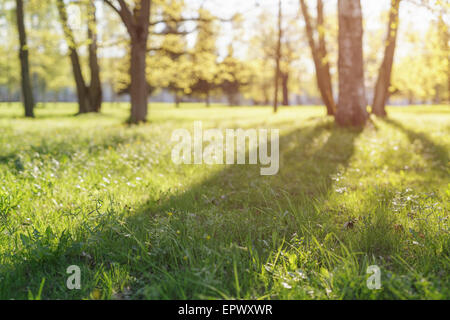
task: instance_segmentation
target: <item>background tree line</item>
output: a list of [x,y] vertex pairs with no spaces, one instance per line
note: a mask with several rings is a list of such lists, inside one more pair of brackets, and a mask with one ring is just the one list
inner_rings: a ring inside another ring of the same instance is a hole
[[[148,96],[163,88],[171,92],[177,105],[187,97],[202,99],[208,107],[213,97],[224,96],[230,105],[238,105],[241,98],[250,100],[255,104],[272,104],[276,112],[279,104],[290,105],[291,93],[320,97],[330,116],[334,116],[340,125],[361,125],[367,122],[369,111],[378,116],[386,116],[385,107],[390,98],[406,99],[410,103],[443,103],[449,101],[450,91],[448,1],[391,0],[389,10],[380,18],[385,27],[377,30],[364,30],[363,1],[338,0],[336,9],[322,0],[310,1],[299,0],[296,12],[289,11],[285,1],[273,1],[277,12],[259,8],[255,19],[250,22],[246,12],[227,17],[220,16],[194,1],[182,0],[76,0],[0,0],[0,32],[5,36],[0,48],[0,87],[10,102],[20,87],[26,117],[33,117],[35,102],[50,92],[56,93],[69,87],[75,88],[80,113],[100,112],[103,98],[103,83],[109,83],[117,94],[129,94],[131,103],[130,122],[136,123],[147,120]],[[415,31],[405,32],[399,37],[400,13],[404,2],[427,8],[435,17],[425,33]],[[396,49],[399,41],[410,50],[396,58]],[[225,32],[228,36],[228,44],[223,48]]]

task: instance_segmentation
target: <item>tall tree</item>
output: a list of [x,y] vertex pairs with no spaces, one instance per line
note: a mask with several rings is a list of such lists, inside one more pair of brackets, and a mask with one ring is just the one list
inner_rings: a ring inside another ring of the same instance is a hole
[[[336,104],[334,100],[332,84],[328,54],[326,44],[324,22],[324,8],[322,0],[317,0],[317,25],[314,26],[305,0],[300,0],[300,4],[305,23],[307,36],[313,59],[316,71],[316,78],[319,91],[323,101],[327,108],[328,115],[334,115],[336,112]],[[318,41],[316,42],[314,34],[318,33]]]
[[130,122],[137,123],[146,121],[148,110],[148,86],[146,78],[146,66],[147,44],[149,35],[151,4],[151,0],[133,0],[134,5],[133,7],[124,0],[104,0],[120,17],[125,26],[130,38],[131,51],[130,58],[130,74],[131,82],[130,86],[131,108]]
[[225,58],[219,65],[219,73],[218,71],[219,78],[220,88],[227,98],[230,106],[237,106],[240,102],[239,95],[242,91],[249,83],[251,72],[246,64],[242,61],[234,56],[234,50],[231,44],[228,47],[228,54]]
[[399,22],[399,9],[401,0],[391,0],[391,5],[388,23],[388,30],[385,51],[383,61],[381,67],[380,67],[375,89],[372,111],[376,116],[384,117],[387,115],[385,106],[389,97],[389,92],[391,81],[392,68],[393,64],[396,46]]
[[443,8],[439,16],[438,22],[439,34],[441,39],[440,44],[442,48],[443,56],[443,60],[446,60],[446,65],[447,65],[446,69],[447,79],[447,98],[445,101],[450,104],[450,28],[448,25],[448,21],[449,20],[445,21],[444,16],[445,9]]
[[[186,7],[185,6],[184,0],[168,0],[163,3],[162,10],[162,18],[167,21],[164,31],[162,43],[160,48],[155,48],[156,52],[151,56],[150,63],[151,69],[157,71],[151,75],[152,83],[156,82],[158,86],[166,88],[173,93],[175,105],[179,109],[183,94],[190,92],[191,66],[187,52],[187,41],[184,34],[183,24],[180,20],[182,19],[182,14]],[[159,76],[155,76],[156,72]]]
[[16,14],[20,45],[19,51],[19,55],[21,66],[21,82],[23,99],[26,117],[34,117],[34,101],[32,88],[31,84],[29,64],[29,53],[27,43],[27,37],[25,25],[24,20],[24,7],[23,0],[16,0]]
[[100,111],[102,100],[102,91],[100,77],[100,71],[97,54],[97,42],[96,19],[96,13],[95,4],[91,1],[82,4],[86,5],[88,9],[88,34],[89,46],[88,50],[89,54],[90,82],[89,87],[86,83],[82,70],[80,59],[78,52],[78,46],[75,39],[74,33],[69,24],[66,6],[64,0],[57,0],[57,6],[61,22],[64,30],[64,34],[69,48],[69,54],[72,66],[74,78],[76,84],[76,88],[79,107],[79,113],[98,112]]
[[219,76],[217,60],[218,58],[216,42],[218,34],[218,27],[214,21],[212,15],[208,10],[201,8],[199,11],[199,19],[197,23],[197,27],[198,31],[196,41],[191,56],[193,69],[191,74],[193,81],[190,89],[191,89],[192,94],[201,96],[205,98],[206,105],[210,106],[210,97],[213,90],[217,89],[220,80]]
[[17,37],[14,32],[10,32],[12,28],[16,29],[16,19],[14,10],[6,10],[6,2],[0,2],[0,27],[1,29],[5,28],[7,31],[4,35],[0,44],[0,87],[5,88],[5,96],[2,97],[2,100],[11,103],[16,89],[20,87],[21,80],[20,73],[20,59],[13,59],[17,45]]
[[339,125],[344,126],[364,126],[368,118],[364,79],[363,52],[363,23],[362,10],[360,0],[338,0],[339,40],[339,59],[338,63],[339,83],[339,103],[336,115],[336,120]]
[[292,66],[293,62],[300,58],[297,54],[297,47],[293,47],[293,43],[297,41],[290,39],[286,31],[288,30],[283,31],[284,42],[282,46],[281,62],[280,69],[280,73],[282,93],[282,106],[289,106],[290,104],[289,98],[290,92],[290,87],[291,79],[296,78],[292,76],[293,70],[297,67]]
[[408,28],[405,34],[405,40],[410,48],[408,54],[401,57],[398,62],[394,64],[391,88],[391,94],[408,99],[409,104],[430,102],[437,103],[441,103],[449,100],[450,96],[450,56],[449,44],[450,28],[447,22],[447,3],[440,1],[427,1],[423,0],[417,5],[424,5],[435,18],[430,23],[427,31],[416,31],[413,26]]
[[278,99],[279,83],[281,72],[280,73],[281,55],[281,43],[283,35],[282,22],[282,4],[281,0],[279,0],[278,3],[278,23],[277,28],[278,34],[276,48],[275,60],[276,64],[275,68],[274,89],[274,96],[273,107],[275,114],[278,110]]
[[88,48],[89,52],[89,60],[90,80],[90,84],[88,88],[89,100],[90,105],[88,110],[94,112],[99,112],[101,108],[103,96],[100,74],[100,70],[97,51],[98,51],[98,47],[97,43],[98,41],[97,30],[96,9],[95,5],[93,1],[89,1],[86,5],[87,5],[88,19],[88,36],[89,44]]

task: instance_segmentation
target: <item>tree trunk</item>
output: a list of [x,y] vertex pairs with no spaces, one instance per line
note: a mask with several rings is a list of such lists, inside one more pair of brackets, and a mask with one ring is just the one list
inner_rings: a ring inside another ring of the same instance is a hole
[[306,26],[306,32],[313,59],[315,67],[317,85],[323,101],[326,106],[328,115],[334,115],[336,112],[336,104],[334,100],[330,70],[328,59],[328,53],[326,47],[324,28],[323,0],[318,0],[317,5],[317,31],[319,35],[319,44],[317,45],[314,39],[314,29],[305,0],[300,0],[300,3]]
[[282,87],[283,103],[282,101],[283,106],[289,106],[289,90],[288,86],[289,78],[289,73],[287,72],[285,72],[281,74],[281,83]]
[[391,6],[388,24],[388,31],[383,62],[380,68],[376,84],[372,111],[376,116],[384,117],[387,115],[385,107],[389,97],[389,91],[391,80],[391,76],[396,46],[396,41],[398,32],[399,16],[399,7],[401,0],[391,0]]
[[77,50],[72,48],[70,51],[70,57],[76,86],[77,96],[79,107],[79,114],[87,113],[90,109],[89,104],[88,90],[85,84],[81,68],[80,61]]
[[414,103],[414,95],[412,91],[410,89],[408,92],[408,103],[409,105],[413,105]]
[[334,115],[336,112],[336,104],[334,100],[333,93],[328,53],[327,51],[325,37],[324,15],[323,10],[324,9],[322,0],[318,0],[317,5],[318,32],[319,38],[319,42],[318,55],[320,59],[318,62],[321,67],[320,75],[321,81],[321,85],[324,97],[324,100],[327,107],[327,115]]
[[131,41],[131,66],[130,71],[131,83],[130,87],[131,105],[131,114],[130,121],[133,123],[145,122],[147,117],[148,107],[148,86],[146,76],[146,68],[147,40],[136,36],[134,36]]
[[339,75],[339,104],[336,115],[336,120],[339,125],[344,126],[364,126],[369,116],[366,109],[367,105],[364,81],[363,53],[363,27],[362,10],[360,0],[338,0],[339,32],[339,59],[338,63]]
[[146,78],[146,66],[147,44],[149,33],[151,5],[151,0],[140,0],[138,4],[137,0],[135,6],[132,10],[125,0],[119,0],[117,5],[110,1],[105,0],[105,3],[113,9],[120,17],[125,26],[130,37],[131,43],[130,73],[131,81],[130,87],[131,105],[131,113],[129,121],[133,123],[145,122],[148,110],[148,84]]
[[90,80],[90,84],[88,89],[89,97],[89,112],[99,112],[101,108],[102,100],[102,90],[100,76],[100,69],[98,61],[97,50],[97,40],[96,17],[96,8],[94,3],[90,2],[88,5],[88,11],[89,15],[88,22],[88,39],[90,40],[89,45],[89,54]]
[[29,55],[28,51],[26,31],[24,21],[24,9],[22,0],[16,0],[16,6],[17,24],[19,36],[20,46],[19,51],[19,55],[21,66],[21,79],[22,93],[26,117],[34,117],[34,102],[32,89],[30,76],[29,63]]
[[241,102],[240,100],[239,93],[235,93],[237,92],[233,93],[232,92],[230,99],[231,99],[230,101],[232,106],[240,106]]
[[278,35],[276,51],[276,64],[274,84],[274,96],[273,107],[274,113],[277,113],[278,109],[278,96],[279,86],[280,72],[281,50],[281,42],[283,34],[282,27],[282,4],[281,0],[279,0],[278,5]]
[[447,55],[447,97],[446,102],[450,104],[450,50],[449,46],[450,38],[450,30],[446,22],[445,21],[442,13],[439,18],[439,28],[441,29],[442,35],[442,40],[444,51]]
[[90,109],[89,100],[89,96],[88,89],[85,82],[82,71],[79,57],[76,46],[75,39],[73,32],[68,23],[68,18],[64,0],[57,0],[57,5],[58,11],[63,28],[65,36],[69,49],[69,54],[72,66],[73,73],[74,79],[76,85],[77,97],[79,108],[78,114],[88,113]]
[[209,109],[210,105],[210,95],[209,90],[208,90],[205,97],[205,101],[206,107],[208,107]]
[[179,92],[175,92],[174,98],[175,102],[175,106],[176,108],[180,108],[180,105],[181,99],[178,93]]

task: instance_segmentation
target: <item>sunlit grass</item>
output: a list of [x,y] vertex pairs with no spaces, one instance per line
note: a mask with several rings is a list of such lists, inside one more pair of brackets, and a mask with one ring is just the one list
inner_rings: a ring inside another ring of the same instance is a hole
[[[19,299],[38,296],[42,299],[81,298],[123,299],[132,298],[165,299],[239,298],[258,299],[314,299],[449,298],[449,237],[448,220],[450,188],[449,180],[450,112],[448,106],[389,108],[390,120],[375,119],[362,131],[337,128],[320,107],[299,107],[283,109],[275,116],[270,108],[257,107],[233,108],[187,104],[178,109],[166,104],[151,104],[149,123],[139,126],[127,126],[128,105],[106,105],[102,114],[75,116],[76,106],[72,104],[49,105],[36,110],[37,120],[23,119],[20,105],[0,105],[0,298]],[[170,159],[172,130],[180,128],[192,129],[194,120],[202,120],[205,127],[234,128],[280,128],[280,173],[272,177],[261,177],[256,166],[175,166]],[[82,289],[73,291],[66,289],[66,267],[77,264],[82,270]],[[382,290],[372,291],[366,287],[366,267],[378,264],[382,271]]]

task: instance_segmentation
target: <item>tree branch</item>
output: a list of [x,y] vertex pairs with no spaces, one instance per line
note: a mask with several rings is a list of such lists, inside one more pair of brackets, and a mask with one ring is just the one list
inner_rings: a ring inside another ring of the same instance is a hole
[[189,22],[210,22],[214,21],[229,22],[233,21],[234,17],[233,17],[229,19],[217,18],[218,17],[212,18],[203,18],[197,17],[199,18],[190,18],[170,19],[164,19],[150,22],[150,26],[154,26],[158,24],[176,23]]
[[126,4],[124,0],[118,0],[120,7],[120,8],[116,7],[111,1],[112,0],[104,0],[104,2],[116,12],[121,18],[127,29],[130,34],[132,33],[134,29],[133,16],[130,10]]

